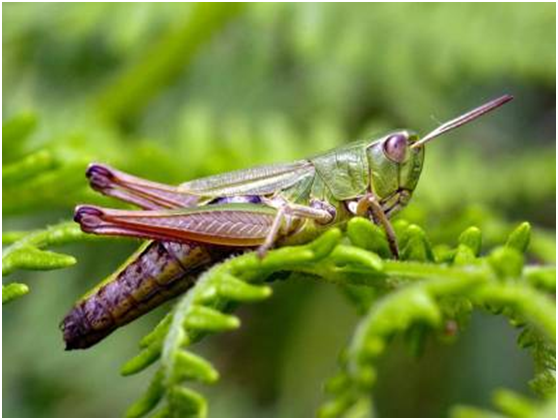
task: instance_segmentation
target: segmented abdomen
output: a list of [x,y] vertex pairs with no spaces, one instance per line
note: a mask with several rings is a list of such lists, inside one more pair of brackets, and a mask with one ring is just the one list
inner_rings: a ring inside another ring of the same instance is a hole
[[117,328],[128,323],[164,302],[182,293],[193,285],[198,275],[209,266],[229,255],[232,251],[226,248],[210,247],[195,243],[183,244],[169,242],[153,241],[129,264],[118,273],[113,280],[103,285],[91,295],[77,303],[63,320],[61,325],[67,350],[87,348],[101,340]]

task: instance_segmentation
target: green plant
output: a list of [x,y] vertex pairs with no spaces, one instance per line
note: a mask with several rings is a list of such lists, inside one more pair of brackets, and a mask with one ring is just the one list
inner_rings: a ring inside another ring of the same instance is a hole
[[[62,152],[54,147],[37,147],[32,144],[31,138],[37,124],[37,117],[31,113],[24,113],[4,122],[2,126],[3,154],[2,182],[3,186],[3,214],[18,214],[31,211],[38,207],[47,208],[61,205],[59,197],[64,197],[68,200],[73,200],[85,193],[81,175],[86,167],[88,158],[86,154],[81,155],[70,153],[71,147]],[[25,231],[10,231],[2,233],[2,275],[7,276],[18,270],[53,270],[68,267],[76,263],[75,257],[68,255],[45,250],[43,248],[62,245],[74,242],[96,239],[93,235],[84,234],[74,222],[63,222],[41,230]],[[28,293],[29,289],[26,284],[12,282],[2,286],[2,303],[7,303]]]
[[[428,335],[443,337],[465,327],[468,317],[475,308],[507,316],[515,327],[523,329],[520,346],[531,348],[537,367],[537,377],[534,381],[534,388],[544,400],[535,403],[509,393],[497,393],[496,404],[507,415],[533,414],[552,410],[551,400],[554,390],[555,306],[546,293],[555,291],[555,269],[551,267],[524,266],[524,255],[530,239],[530,227],[526,222],[511,233],[506,244],[481,257],[481,231],[473,226],[462,233],[456,247],[432,247],[426,233],[417,226],[399,220],[397,228],[402,246],[403,261],[388,260],[380,257],[389,253],[385,236],[378,227],[363,219],[352,219],[345,235],[335,228],[310,244],[273,250],[262,262],[252,253],[241,255],[216,266],[203,275],[195,286],[141,343],[142,352],[123,367],[123,375],[135,374],[159,360],[159,366],[145,395],[129,408],[128,416],[142,416],[159,407],[154,415],[178,417],[207,415],[207,403],[200,394],[184,385],[189,379],[211,384],[218,379],[218,373],[209,362],[185,349],[208,334],[238,328],[241,321],[228,313],[240,302],[257,301],[268,297],[272,291],[264,282],[278,272],[289,272],[300,277],[322,280],[353,288],[350,294],[355,303],[366,310],[347,349],[341,355],[340,373],[327,382],[326,390],[332,397],[320,410],[321,416],[368,416],[373,413],[370,397],[375,381],[375,361],[387,348],[390,339],[397,335],[406,335],[411,346],[418,350]],[[452,414],[480,413],[471,408],[458,407]],[[366,291],[369,287],[376,291],[372,300]]]
[[[60,245],[83,240],[91,236],[84,234],[73,222],[65,222],[42,230],[29,232],[13,232],[3,233],[2,238],[3,245],[12,244],[2,252],[2,275],[6,276],[19,269],[28,270],[53,270],[67,267],[76,263],[75,257],[42,249],[49,246]],[[10,283],[2,286],[2,303],[7,303],[29,292],[28,285],[18,283]]]
[[[261,282],[284,270],[297,277],[329,281],[338,284],[363,316],[352,340],[340,357],[340,373],[326,383],[330,398],[319,411],[323,415],[366,415],[373,412],[370,397],[374,382],[375,363],[394,335],[404,335],[418,352],[427,336],[443,337],[453,326],[464,327],[471,311],[475,308],[504,313],[522,332],[518,345],[531,350],[537,374],[531,385],[543,399],[534,402],[504,391],[495,393],[495,405],[506,415],[541,415],[555,408],[549,397],[555,386],[555,338],[551,333],[555,322],[554,307],[543,292],[555,292],[555,268],[550,266],[524,266],[524,254],[530,241],[530,253],[545,261],[554,261],[555,243],[547,232],[537,229],[531,242],[529,225],[523,224],[511,234],[505,246],[495,248],[484,257],[479,257],[482,237],[478,228],[465,228],[470,222],[482,227],[487,244],[491,246],[505,240],[504,234],[511,225],[482,206],[470,207],[449,221],[438,219],[433,222],[421,206],[432,207],[431,202],[419,202],[407,210],[406,218],[429,228],[429,236],[417,225],[399,219],[396,224],[404,261],[388,261],[389,251],[381,229],[360,218],[351,221],[345,234],[332,230],[312,244],[275,250],[262,263],[250,253],[233,258],[211,269],[142,342],[142,352],[123,367],[123,374],[131,375],[158,361],[159,367],[146,394],[129,409],[128,415],[143,415],[153,410],[160,415],[191,416],[207,415],[206,398],[183,384],[192,379],[205,383],[215,383],[219,375],[210,363],[185,349],[209,333],[239,328],[239,319],[227,314],[239,303],[268,298],[272,290]],[[3,173],[5,192],[4,211],[11,213],[27,212],[39,205],[64,207],[66,202],[100,200],[87,191],[82,173],[89,158],[78,142],[78,153],[69,153],[73,147],[33,147],[29,140],[36,122],[32,114],[24,114],[3,124],[4,144],[12,144]],[[73,222],[65,222],[42,230],[3,232],[3,275],[9,275],[18,269],[39,270],[63,268],[76,263],[74,257],[44,250],[48,247],[98,238],[82,233]],[[3,304],[29,292],[26,284],[10,283],[3,286]],[[490,414],[472,407],[458,406],[450,413],[456,416]],[[158,148],[162,167],[173,170],[171,156]],[[140,147],[132,149],[132,161],[137,166],[144,155]],[[451,248],[452,236],[464,229],[455,248]]]
[[[115,415],[134,396],[146,377],[107,382],[112,364],[129,356],[129,345],[158,312],[133,323],[91,351],[68,355],[62,352],[62,340],[56,326],[65,311],[96,279],[108,274],[131,249],[126,242],[74,246],[69,242],[91,240],[68,223],[76,203],[114,204],[89,189],[83,173],[90,162],[103,162],[147,179],[176,184],[210,174],[262,164],[293,160],[398,127],[411,127],[422,133],[435,124],[430,118],[443,120],[490,96],[509,90],[519,99],[503,114],[458,134],[429,150],[426,166],[412,203],[400,217],[417,226],[408,229],[400,220],[399,237],[419,245],[407,248],[404,261],[453,273],[475,269],[501,295],[512,286],[543,296],[554,293],[555,281],[555,265],[555,151],[554,128],[556,7],[549,4],[325,4],[207,5],[147,3],[11,4],[3,5],[3,221],[3,255],[16,271],[4,276],[3,302],[33,290],[27,297],[4,307],[4,413],[16,417]],[[324,345],[349,341],[339,358],[339,377],[349,386],[344,390],[328,380],[328,398],[322,409],[356,414],[365,394],[379,400],[388,387],[380,374],[373,389],[365,383],[360,389],[351,374],[353,365],[382,370],[385,362],[397,356],[399,341],[370,361],[358,361],[358,338],[321,337],[322,318],[312,316],[329,298],[332,287],[289,281],[274,286],[275,299],[241,309],[245,329],[202,342],[206,356],[216,346],[231,345],[215,362],[226,375],[219,386],[236,388],[201,387],[211,403],[210,414],[309,415],[317,402],[302,392],[327,374],[314,355],[333,361]],[[371,259],[367,273],[326,273],[290,272],[290,279],[340,279],[339,288],[361,318],[362,342],[366,343],[366,319],[378,317],[385,302],[401,301],[419,285],[442,316],[420,321],[408,314],[409,328],[397,332],[419,354],[426,338],[454,342],[456,327],[466,324],[470,307],[484,309],[483,297],[472,298],[483,285],[460,290],[460,299],[439,290],[434,277],[375,276]],[[431,366],[416,379],[432,381],[430,391],[439,386],[484,409],[458,405],[451,415],[549,415],[555,410],[553,398],[537,399],[496,391],[493,412],[484,408],[482,384],[498,376],[487,370],[476,377],[449,381]],[[540,396],[555,386],[554,342],[537,322],[514,319],[520,348],[528,348],[534,360],[533,388]],[[171,320],[189,318],[191,291],[144,344],[142,355],[160,371],[173,354],[207,383],[214,381],[217,373],[190,353],[171,352],[167,358],[148,341],[166,343]],[[532,236],[521,275],[496,282],[500,271],[489,262],[510,254],[496,249],[505,242],[517,219],[532,221]],[[339,240],[337,253],[355,251],[368,260],[370,251],[381,257],[382,271],[392,264],[375,238],[374,227],[358,221]],[[455,239],[471,225],[482,230],[483,256],[459,266]],[[410,398],[373,407],[380,414],[396,410],[440,415],[447,402],[441,395],[437,402],[423,400],[415,407]],[[476,324],[455,349],[470,357],[484,358],[508,348],[487,349],[484,342],[467,349],[467,338],[478,333],[485,340],[502,328]],[[212,278],[220,268],[247,284],[259,287],[268,273],[258,265],[253,278],[230,261],[203,276]],[[531,367],[522,359],[501,361],[508,370],[496,379],[513,383]],[[168,411],[174,388],[188,394],[178,374],[173,383],[161,378],[161,409]],[[326,312],[343,318],[344,326],[356,321],[338,300]],[[206,405],[204,397],[188,398],[177,392],[177,401],[198,401],[182,407],[191,414]],[[76,261],[71,269],[38,274],[22,267],[50,268]],[[205,335],[189,327],[182,333],[191,344]],[[399,364],[388,371],[395,381],[407,373]],[[308,264],[316,269],[333,258],[330,254]],[[374,280],[374,286],[350,284],[355,279]],[[426,353],[427,358],[441,355],[439,346]],[[303,378],[293,362],[311,372]],[[237,304],[219,306],[227,315]],[[467,387],[476,389],[468,395],[455,392]],[[460,369],[456,364],[447,364],[448,374]],[[173,372],[182,363],[178,361],[164,371]],[[222,301],[235,300],[224,289]],[[354,230],[366,232],[358,243]],[[266,285],[254,299],[269,293]],[[391,334],[379,338],[391,345]],[[524,307],[512,311],[524,315]]]

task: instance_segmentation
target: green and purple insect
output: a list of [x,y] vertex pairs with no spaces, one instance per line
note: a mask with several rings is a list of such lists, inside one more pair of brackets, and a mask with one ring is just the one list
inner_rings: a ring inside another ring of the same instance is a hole
[[116,272],[77,302],[61,323],[67,349],[87,348],[101,340],[116,329],[191,287],[200,273],[212,265],[241,250],[256,250],[262,258],[271,247],[309,242],[330,226],[343,226],[351,217],[367,216],[385,230],[393,257],[398,259],[397,241],[389,219],[409,202],[422,170],[426,142],[473,120],[511,100],[512,96],[504,95],[441,125],[422,138],[408,130],[399,130],[373,140],[358,141],[314,157],[289,163],[263,166],[221,174],[191,181],[177,186],[170,186],[141,179],[100,164],[91,164],[86,173],[92,188],[106,195],[134,204],[142,209],[135,211],[107,209],[89,205],[79,205],[75,211],[75,219],[83,231],[101,235],[127,236],[148,239]]

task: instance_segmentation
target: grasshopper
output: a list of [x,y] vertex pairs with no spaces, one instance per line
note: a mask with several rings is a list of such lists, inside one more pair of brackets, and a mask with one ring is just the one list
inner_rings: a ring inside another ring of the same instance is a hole
[[443,124],[422,138],[410,130],[397,130],[377,139],[358,141],[316,156],[290,163],[263,166],[211,176],[172,186],[141,179],[101,164],[91,164],[86,173],[93,189],[142,208],[136,211],[107,209],[89,205],[76,206],[74,219],[85,232],[102,235],[113,235],[149,239],[116,272],[77,302],[61,323],[67,349],[87,348],[104,338],[117,328],[131,321],[191,287],[200,273],[212,265],[241,250],[255,250],[262,258],[271,247],[309,242],[330,226],[342,226],[351,218],[357,216],[368,217],[384,229],[393,257],[399,256],[396,236],[389,219],[409,203],[422,171],[426,144],[435,138],[473,120],[513,99],[511,95],[504,95]]

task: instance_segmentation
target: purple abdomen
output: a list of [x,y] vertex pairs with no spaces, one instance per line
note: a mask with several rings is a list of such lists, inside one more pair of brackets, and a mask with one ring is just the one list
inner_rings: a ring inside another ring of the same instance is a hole
[[182,293],[193,285],[198,275],[209,266],[219,261],[231,253],[230,249],[193,243],[183,244],[169,242],[153,241],[129,264],[119,272],[113,280],[103,285],[91,295],[77,303],[63,320],[61,325],[67,350],[87,348],[101,340],[119,327],[128,323],[166,301]]

